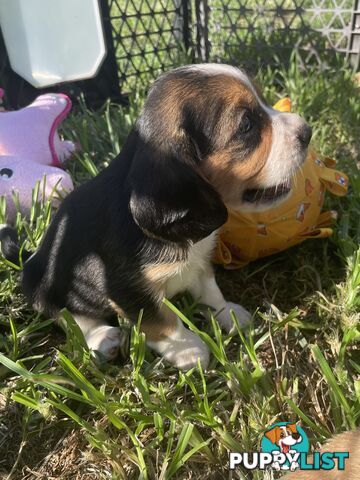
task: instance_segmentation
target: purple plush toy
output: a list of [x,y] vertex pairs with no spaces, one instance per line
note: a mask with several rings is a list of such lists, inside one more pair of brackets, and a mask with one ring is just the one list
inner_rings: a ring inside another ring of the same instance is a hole
[[[5,196],[7,205],[6,216],[8,221],[13,220],[16,214],[16,208],[13,200],[14,194],[19,197],[20,210],[25,216],[29,213],[32,202],[32,191],[38,181],[40,184],[40,192],[44,193],[45,199],[51,198],[56,204],[60,197],[73,189],[73,184],[70,176],[61,169],[64,161],[69,158],[76,148],[73,142],[60,140],[57,129],[62,120],[66,117],[71,107],[71,100],[64,94],[46,94],[38,97],[32,104],[18,111],[0,111],[0,197]],[[4,93],[0,88],[0,99]]]

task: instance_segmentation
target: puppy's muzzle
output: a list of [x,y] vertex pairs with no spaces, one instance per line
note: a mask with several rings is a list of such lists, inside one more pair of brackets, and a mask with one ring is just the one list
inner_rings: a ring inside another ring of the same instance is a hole
[[299,440],[301,436],[298,432],[294,432],[296,433],[292,433],[292,436],[294,440]]

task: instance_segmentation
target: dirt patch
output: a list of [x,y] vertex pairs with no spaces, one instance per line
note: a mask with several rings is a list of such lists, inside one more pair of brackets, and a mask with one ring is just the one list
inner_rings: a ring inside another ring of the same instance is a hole
[[101,455],[92,450],[83,432],[78,430],[68,429],[66,424],[56,420],[47,424],[39,423],[36,413],[33,419],[27,415],[22,407],[13,402],[7,403],[4,396],[0,394],[0,480],[91,480],[111,478],[111,466]]

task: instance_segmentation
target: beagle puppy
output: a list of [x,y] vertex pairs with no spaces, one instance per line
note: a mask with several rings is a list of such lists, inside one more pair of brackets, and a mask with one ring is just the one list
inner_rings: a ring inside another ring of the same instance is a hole
[[[163,299],[187,290],[202,303],[212,307],[221,326],[226,330],[231,329],[230,308],[234,311],[240,323],[246,324],[251,316],[243,307],[226,301],[216,283],[210,260],[216,240],[216,231],[227,221],[227,207],[259,209],[268,208],[289,195],[292,176],[304,161],[312,130],[301,117],[292,113],[282,113],[271,108],[247,75],[237,68],[219,64],[201,64],[181,67],[164,74],[154,82],[140,115],[119,156],[95,178],[79,187],[65,198],[50,225],[37,252],[31,256],[26,251],[22,282],[23,290],[36,310],[55,318],[64,306],[70,311],[78,323],[90,348],[101,352],[109,361],[115,357],[121,340],[121,331],[108,323],[118,314],[136,322],[139,310],[143,309],[142,327],[149,346],[178,368],[187,369],[196,365],[199,358],[204,368],[208,364],[209,352],[199,336],[187,329],[176,315],[163,305]],[[1,232],[3,254],[17,263],[19,251],[13,231],[6,227]]]

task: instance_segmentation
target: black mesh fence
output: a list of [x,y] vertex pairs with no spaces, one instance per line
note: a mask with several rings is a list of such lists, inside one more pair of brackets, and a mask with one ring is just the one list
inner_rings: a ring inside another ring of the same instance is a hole
[[263,64],[276,62],[287,63],[294,48],[298,54],[297,57],[302,67],[317,65],[324,69],[336,59],[336,53],[346,56],[356,69],[359,64],[360,40],[360,2],[351,0],[272,0],[264,2],[254,2],[247,0],[210,0],[202,2],[208,10],[209,57],[216,60],[227,58],[234,61],[238,60],[256,69]]
[[336,60],[336,54],[345,55],[356,69],[359,65],[360,47],[360,1],[348,0],[270,0],[261,2],[253,0],[110,0],[110,11],[113,41],[122,91],[130,90],[135,83],[147,84],[149,80],[168,67],[187,61],[224,61],[241,64],[255,70],[264,65],[275,62],[288,63],[291,52],[295,49],[298,54],[297,58],[303,68],[316,65],[323,69]]
[[113,42],[120,81],[124,90],[139,82],[146,83],[148,78],[161,71],[180,62],[182,57],[189,48],[190,33],[189,28],[189,2],[180,0],[160,0],[156,1],[142,0],[110,0],[110,10]]
[[243,65],[254,72],[264,65],[279,62],[286,65],[294,50],[301,67],[315,66],[325,69],[343,55],[356,70],[359,66],[360,50],[360,1],[348,0],[271,0],[267,1],[241,0],[109,0],[113,42],[119,74],[121,91],[127,91],[140,84],[145,85],[163,70],[188,61],[223,61]]
[[[270,0],[261,2],[254,0],[99,0],[102,8],[108,52],[106,59],[96,78],[88,81],[60,85],[59,89],[75,97],[82,91],[89,103],[95,105],[109,98],[117,101],[124,100],[127,93],[140,86],[146,86],[162,71],[182,63],[212,61],[222,61],[241,65],[255,71],[265,65],[279,62],[286,65],[294,48],[301,66],[315,65],[324,70],[340,55],[345,56],[356,70],[359,66],[360,50],[360,0]],[[0,85],[6,89],[14,107],[26,103],[40,92],[12,73],[0,38]]]

